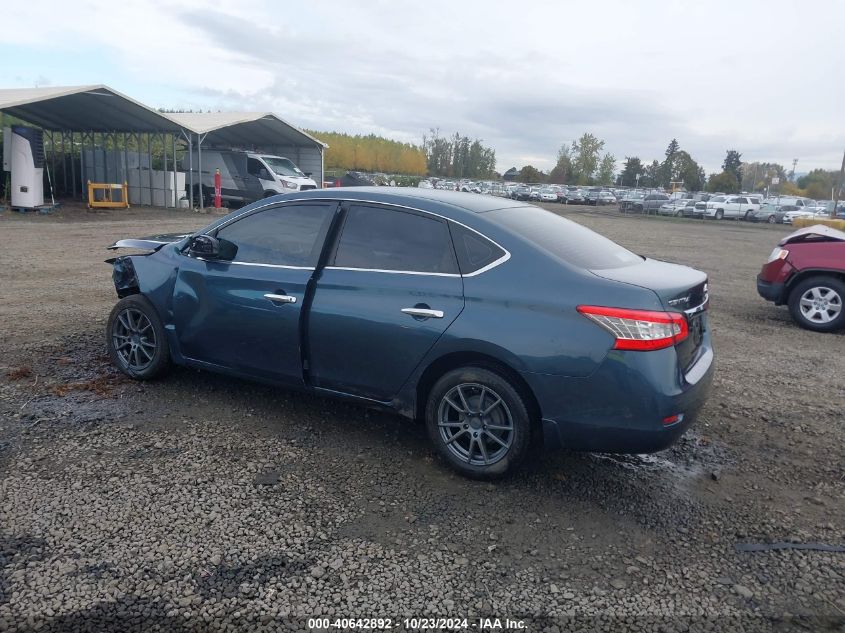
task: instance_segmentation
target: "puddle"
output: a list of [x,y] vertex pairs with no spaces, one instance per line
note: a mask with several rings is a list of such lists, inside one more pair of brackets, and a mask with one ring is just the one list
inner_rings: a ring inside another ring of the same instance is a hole
[[620,454],[590,453],[589,458],[618,466],[630,471],[648,473],[665,473],[679,479],[689,479],[699,477],[707,471],[703,464],[696,462],[684,464],[677,463],[658,454]]

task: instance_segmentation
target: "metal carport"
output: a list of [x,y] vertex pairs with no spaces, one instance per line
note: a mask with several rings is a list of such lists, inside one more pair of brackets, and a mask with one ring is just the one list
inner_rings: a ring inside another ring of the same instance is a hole
[[[189,168],[189,191],[193,193],[193,174],[195,169],[198,174],[202,174],[202,148],[210,148],[247,150],[284,156],[292,160],[306,173],[311,175],[321,187],[324,175],[324,151],[327,145],[288,123],[273,113],[265,112],[210,112],[206,113],[173,113],[168,115],[187,132],[184,137],[188,144]],[[196,147],[199,166],[192,165],[194,147]]]
[[[155,203],[158,184],[153,174],[153,143],[162,162],[161,195],[163,206],[176,206],[178,199],[175,185],[177,181],[176,168],[177,139],[182,132],[181,127],[167,116],[104,85],[0,89],[0,111],[44,130],[47,164],[51,171],[54,189],[60,194],[85,197],[87,181],[102,182],[132,182],[130,198],[134,197],[136,203]],[[164,178],[172,169],[173,179],[170,183],[170,200],[164,193],[168,190]]]
[[[233,112],[203,113],[162,113],[104,85],[0,89],[0,114],[5,113],[45,130],[45,152],[57,191],[67,196],[85,196],[87,180],[109,182],[130,182],[130,199],[135,195],[135,204],[156,204],[159,190],[165,207],[178,205],[179,193],[178,154],[188,150],[187,178],[191,184],[201,168],[201,147],[253,150],[287,156],[312,175],[320,187],[323,180],[323,153],[326,145],[271,113]],[[194,167],[191,160],[193,147],[197,147],[200,164]],[[188,186],[188,195],[193,207],[193,186]],[[156,161],[162,169],[154,169]]]

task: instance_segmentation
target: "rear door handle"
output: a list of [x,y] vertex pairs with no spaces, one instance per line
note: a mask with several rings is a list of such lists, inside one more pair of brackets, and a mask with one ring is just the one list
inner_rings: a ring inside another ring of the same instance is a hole
[[296,303],[297,299],[293,296],[278,294],[268,293],[263,295],[266,298],[275,303],[287,304],[291,304]]
[[444,318],[444,311],[439,310],[420,308],[403,308],[400,312],[419,318]]

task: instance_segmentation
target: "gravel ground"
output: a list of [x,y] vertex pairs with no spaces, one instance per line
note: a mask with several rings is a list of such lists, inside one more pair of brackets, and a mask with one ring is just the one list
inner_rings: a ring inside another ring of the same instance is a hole
[[102,631],[107,630],[220,631],[305,630],[308,616],[391,618],[402,629],[404,617],[467,617],[470,630],[492,630],[476,617],[521,619],[527,630],[699,631],[845,631],[845,553],[804,550],[739,552],[736,543],[845,543],[845,467],[843,461],[845,335],[817,335],[794,327],[786,312],[757,298],[753,276],[785,229],[735,223],[616,216],[613,211],[563,207],[556,210],[642,254],[692,265],[711,275],[711,319],[718,364],[713,393],[696,427],[675,447],[658,455],[621,457],[561,452],[538,457],[512,478],[493,484],[468,481],[452,474],[430,451],[422,428],[381,412],[179,368],[164,380],[141,385],[121,377],[107,363],[102,331],[115,297],[103,247],[118,238],[199,228],[212,218],[185,212],[137,210],[91,214],[70,208],[48,218],[0,214],[0,320],[0,631]]

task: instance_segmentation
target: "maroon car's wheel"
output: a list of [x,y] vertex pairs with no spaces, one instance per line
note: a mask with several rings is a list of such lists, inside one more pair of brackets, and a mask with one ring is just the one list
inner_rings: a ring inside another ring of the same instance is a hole
[[120,300],[111,311],[107,326],[107,342],[109,355],[114,365],[129,377],[138,380],[146,380],[154,378],[166,370],[170,363],[169,349],[162,323],[155,309],[143,295],[130,295]]
[[439,453],[454,469],[467,476],[482,479],[490,479],[504,475],[523,460],[528,451],[531,440],[531,420],[528,407],[519,391],[503,376],[486,368],[470,366],[453,370],[444,375],[432,388],[426,405],[426,425],[431,439]]
[[830,332],[845,328],[845,283],[838,278],[826,276],[815,276],[798,283],[789,293],[789,308],[794,320],[802,327],[819,332]]

